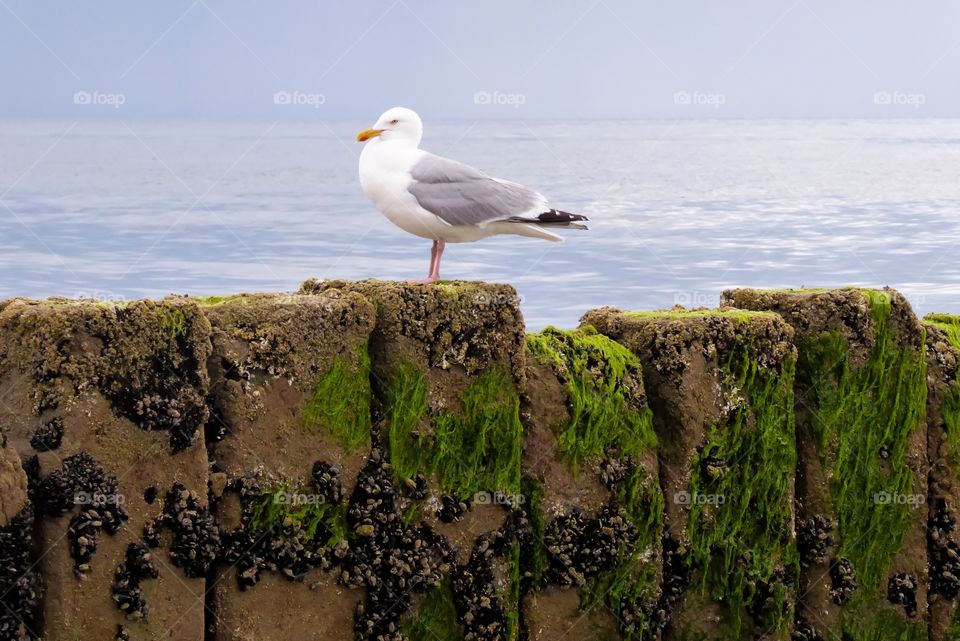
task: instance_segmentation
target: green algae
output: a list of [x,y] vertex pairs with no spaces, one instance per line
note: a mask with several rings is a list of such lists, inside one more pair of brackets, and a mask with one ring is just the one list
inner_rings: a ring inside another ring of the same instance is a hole
[[711,318],[718,317],[730,319],[740,323],[747,323],[759,317],[778,317],[774,312],[752,311],[731,308],[726,309],[659,310],[635,311],[624,311],[620,313],[628,317],[677,319],[700,318]]
[[[474,378],[461,396],[462,412],[446,408],[430,412],[428,404],[428,391],[426,377],[414,364],[400,363],[391,377],[386,389],[387,411],[390,421],[388,436],[390,459],[397,476],[404,479],[412,478],[419,474],[435,475],[441,490],[468,499],[480,491],[502,491],[515,496],[520,491],[520,464],[522,448],[522,426],[519,419],[519,395],[512,377],[500,366],[493,366]],[[427,421],[430,427],[422,426]]]
[[249,302],[248,296],[241,294],[235,294],[231,295],[217,295],[193,297],[191,299],[201,306],[210,307],[226,304],[241,303],[241,304]]
[[347,529],[344,505],[327,503],[319,499],[314,491],[308,488],[291,489],[287,486],[281,486],[264,491],[253,504],[250,509],[249,523],[254,532],[264,534],[282,535],[284,528],[289,525],[295,525],[303,530],[309,538],[313,540],[321,526],[328,536],[325,546],[333,546],[346,537]]
[[841,633],[828,638],[844,641],[928,641],[928,629],[926,621],[921,620],[915,623],[907,623],[900,615],[869,602],[865,599],[855,599],[845,607],[848,611],[858,611],[858,617],[844,616],[841,625]]
[[168,305],[162,305],[161,328],[173,339],[179,338],[185,336],[188,330],[188,322],[185,314],[183,310],[177,307]]
[[420,437],[419,425],[428,414],[428,387],[426,378],[417,366],[408,362],[400,362],[395,369],[386,390],[386,402],[390,425],[388,432],[388,449],[395,472],[401,479],[412,478],[420,472],[422,463],[416,443]]
[[464,633],[462,627],[459,623],[449,580],[445,580],[438,586],[429,591],[414,614],[404,619],[400,625],[400,630],[409,641],[463,641]]
[[529,552],[521,558],[524,569],[528,572],[533,585],[538,586],[542,584],[544,573],[547,567],[548,554],[544,541],[546,522],[543,505],[545,493],[541,483],[529,476],[524,476],[522,480],[522,493],[525,499],[525,503],[530,526],[531,535],[528,540]]
[[521,546],[519,541],[514,540],[507,556],[507,561],[509,565],[508,588],[506,594],[508,602],[504,604],[506,613],[506,622],[505,629],[507,641],[514,641],[520,637],[520,620],[521,576]]
[[956,609],[954,613],[949,625],[945,633],[945,641],[960,641],[960,609]]
[[[575,474],[584,461],[605,456],[610,451],[638,462],[654,452],[658,444],[650,411],[643,393],[641,363],[630,350],[588,326],[575,331],[565,331],[550,327],[537,334],[528,334],[526,342],[528,353],[541,362],[552,365],[567,386],[570,417],[568,423],[553,427],[561,456]],[[589,610],[603,603],[617,613],[625,603],[651,603],[656,600],[660,572],[648,553],[659,542],[663,521],[663,496],[657,483],[641,465],[635,464],[625,479],[615,486],[613,498],[637,528],[637,537],[631,545],[623,546],[612,569],[588,581],[581,591],[581,609]],[[542,510],[543,488],[531,480],[526,490],[533,536],[531,571],[536,586],[542,579],[547,554],[541,543],[545,526]],[[644,629],[642,614],[638,613],[637,630]]]
[[885,292],[864,292],[869,301],[876,330],[875,343],[863,365],[855,366],[849,361],[849,345],[838,332],[830,331],[800,343],[799,380],[808,388],[813,407],[810,424],[811,432],[824,465],[832,472],[831,497],[839,524],[840,540],[837,555],[852,562],[856,570],[859,587],[869,598],[877,595],[889,564],[902,545],[905,534],[912,520],[911,506],[901,501],[884,501],[882,497],[912,495],[916,479],[906,460],[908,438],[925,420],[926,388],[926,364],[922,354],[896,343],[889,323],[891,299]]
[[722,364],[726,385],[736,403],[727,419],[707,428],[705,443],[694,460],[689,489],[690,548],[686,560],[690,567],[700,570],[700,592],[725,605],[733,634],[739,638],[743,631],[742,618],[745,607],[767,602],[755,623],[783,638],[792,620],[791,594],[794,588],[791,577],[799,572],[799,557],[792,534],[792,482],[796,465],[794,405],[794,357],[786,356],[778,371],[762,367],[750,357],[747,343],[739,343]]
[[953,348],[960,348],[960,316],[938,313],[932,313],[924,317],[924,320],[942,330],[947,335],[948,341]]
[[564,331],[549,327],[540,333],[527,336],[527,348],[535,358],[559,365],[568,389],[571,415],[570,422],[556,430],[558,446],[564,459],[575,472],[586,458],[604,455],[609,448],[615,448],[622,454],[639,458],[656,447],[657,440],[652,423],[652,412],[646,407],[642,392],[638,395],[633,390],[642,390],[641,366],[637,358],[626,348],[589,327],[574,331]]
[[352,365],[342,358],[335,358],[330,368],[321,377],[314,389],[314,394],[302,411],[304,423],[308,429],[324,428],[336,437],[350,452],[369,441],[371,430],[370,406],[372,395],[370,380],[371,362],[366,343],[358,348],[356,365]]

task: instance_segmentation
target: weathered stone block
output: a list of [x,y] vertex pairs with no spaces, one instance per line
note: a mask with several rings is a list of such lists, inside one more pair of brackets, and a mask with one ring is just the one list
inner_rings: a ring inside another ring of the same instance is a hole
[[210,400],[213,414],[209,427],[215,514],[225,541],[210,601],[210,628],[217,641],[242,640],[352,638],[354,612],[363,592],[337,583],[337,548],[347,547],[344,498],[351,494],[370,450],[371,409],[369,341],[374,322],[374,308],[360,295],[325,296],[260,294],[200,299],[212,327],[211,380]]
[[795,328],[798,359],[796,383],[798,459],[796,488],[798,512],[797,536],[801,560],[797,629],[809,638],[840,639],[925,639],[927,603],[927,432],[924,420],[927,391],[924,331],[904,298],[894,290],[737,290],[724,292],[724,302],[740,308],[776,312]]
[[603,308],[586,313],[582,322],[629,348],[639,358],[659,440],[660,482],[664,495],[663,583],[660,609],[668,619],[664,639],[710,639],[787,638],[790,634],[794,600],[797,557],[793,534],[793,477],[795,466],[793,407],[793,380],[795,357],[791,328],[774,314],[718,310],[653,312],[631,312]]
[[179,299],[111,304],[53,299],[48,301],[11,300],[0,310],[0,386],[6,393],[0,408],[0,422],[35,483],[38,567],[45,589],[42,616],[45,640],[113,639],[122,625],[130,639],[178,639],[194,641],[203,635],[203,577],[189,577],[166,549],[144,552],[141,583],[117,583],[127,572],[128,546],[140,543],[144,528],[154,522],[163,507],[152,498],[178,483],[206,500],[207,463],[201,430],[207,418],[209,325],[196,304]]
[[[376,306],[376,324],[371,341],[377,457],[383,454],[382,462],[372,459],[364,487],[380,488],[381,515],[371,514],[353,495],[347,523],[367,533],[366,543],[355,551],[365,568],[381,578],[369,590],[361,621],[367,640],[398,625],[416,641],[437,627],[461,626],[465,633],[479,639],[515,640],[519,632],[519,533],[523,528],[523,514],[519,507],[522,429],[519,419],[519,392],[522,384],[524,327],[515,291],[510,286],[448,281],[430,286],[380,281],[307,281],[300,292],[327,295],[357,291]],[[391,573],[377,549],[393,549],[402,566],[423,565],[422,571]],[[440,607],[446,593],[453,602],[453,609]],[[416,550],[405,549],[409,540],[415,541]]]
[[532,533],[521,560],[527,587],[523,595],[523,612],[529,639],[545,641],[563,637],[580,639],[651,638],[659,633],[665,621],[658,613],[661,605],[662,532],[663,498],[658,484],[657,441],[645,395],[640,362],[630,350],[591,329],[564,331],[551,328],[528,336],[527,374],[524,395],[524,460],[525,495]]

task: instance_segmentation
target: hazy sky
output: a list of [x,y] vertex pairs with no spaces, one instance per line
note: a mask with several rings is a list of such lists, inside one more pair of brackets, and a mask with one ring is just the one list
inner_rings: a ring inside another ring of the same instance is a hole
[[429,118],[948,117],[960,115],[960,4],[954,1],[858,0],[786,0],[637,2],[625,0],[546,1],[488,0],[484,2],[408,0],[325,2],[315,0],[0,0],[0,117],[226,119],[372,119],[389,106],[406,104]]

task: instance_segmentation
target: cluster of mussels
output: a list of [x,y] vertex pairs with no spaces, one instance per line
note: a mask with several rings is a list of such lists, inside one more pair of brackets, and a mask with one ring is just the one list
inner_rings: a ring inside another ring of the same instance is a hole
[[577,509],[557,517],[548,524],[544,532],[544,545],[548,555],[548,564],[543,577],[547,583],[563,586],[581,586],[590,578],[612,568],[618,559],[621,549],[634,543],[637,535],[636,529],[622,511],[611,504],[604,506],[596,517],[590,517]]
[[503,560],[516,540],[510,530],[525,526],[509,519],[505,527],[488,535],[481,535],[477,540],[466,564],[456,566],[452,574],[451,584],[457,613],[464,630],[464,639],[480,641],[507,641],[508,637],[506,610],[497,586],[503,583],[498,578],[495,566],[498,560]]
[[142,593],[141,582],[146,579],[156,579],[159,575],[159,571],[152,562],[150,549],[142,542],[128,544],[125,555],[125,559],[117,569],[112,587],[112,596],[115,604],[130,620],[139,620],[147,617],[148,609]]
[[821,515],[813,515],[799,522],[797,526],[797,546],[801,563],[805,567],[818,562],[825,558],[835,541],[832,534],[833,524],[829,519]]
[[857,587],[855,569],[853,565],[849,560],[842,558],[834,558],[831,562],[829,571],[831,580],[831,585],[830,594],[833,602],[839,605],[843,605],[849,601]]
[[166,494],[162,514],[144,528],[143,539],[150,548],[157,548],[161,542],[161,534],[164,529],[170,530],[173,536],[169,551],[171,562],[176,566],[182,568],[188,577],[197,578],[206,576],[221,550],[220,530],[208,506],[202,504],[201,497],[177,482]]
[[927,532],[930,575],[930,591],[951,600],[956,598],[960,590],[960,545],[951,537],[956,528],[956,519],[951,513],[945,499],[939,497],[934,503],[929,515]]
[[610,489],[623,481],[634,472],[636,468],[636,464],[631,456],[621,456],[619,452],[616,448],[608,448],[605,453],[605,456],[600,465],[599,475],[602,482]]
[[[547,553],[547,565],[543,573],[543,583],[564,586],[583,586],[588,580],[611,570],[622,558],[623,551],[635,545],[638,537],[637,529],[614,497],[593,518],[576,509],[555,518],[546,526],[543,537],[543,546]],[[659,595],[655,601],[645,594],[619,599],[617,617],[621,634],[626,638],[645,639],[658,638],[669,622],[671,610],[689,583],[689,570],[677,541],[666,533],[662,539],[664,572]],[[632,457],[623,455],[614,447],[606,451],[599,469],[600,481],[616,495],[616,488],[637,471],[637,465]]]
[[39,581],[31,557],[32,543],[31,536],[34,520],[33,508],[28,505],[4,526],[0,528],[0,639],[30,640],[39,638],[36,623],[36,616],[39,604]]
[[[127,619],[136,620],[145,619],[149,610],[141,589],[142,580],[158,578],[158,571],[152,560],[151,548],[160,547],[162,531],[167,529],[172,532],[169,554],[172,563],[183,570],[186,575],[193,578],[205,577],[220,551],[220,532],[208,507],[202,505],[198,496],[178,482],[166,493],[162,514],[144,527],[142,541],[128,545],[124,560],[116,570],[112,590],[113,600],[118,609],[125,613]],[[156,488],[151,487],[146,490],[144,497],[149,504],[156,500]]]
[[39,513],[46,516],[59,517],[68,513],[76,506],[80,506],[80,511],[71,518],[67,534],[71,556],[75,562],[75,571],[81,578],[90,568],[90,562],[97,549],[97,534],[102,529],[113,536],[129,516],[123,506],[123,498],[118,492],[116,479],[105,473],[101,466],[88,453],[82,452],[64,459],[60,468],[38,482],[33,493]]
[[761,623],[765,621],[780,620],[789,613],[791,600],[785,597],[794,591],[795,574],[789,569],[776,569],[767,580],[751,580],[752,593],[747,608],[750,615],[755,622]]
[[31,447],[37,451],[42,452],[58,450],[61,445],[64,433],[64,425],[61,417],[55,417],[44,422],[32,432],[30,440]]
[[[403,520],[398,491],[393,480],[393,470],[380,449],[374,448],[360,473],[347,510],[347,525],[357,535],[349,545],[341,545],[337,552],[342,569],[340,579],[345,585],[366,588],[366,600],[357,605],[354,627],[356,638],[361,641],[404,641],[398,625],[402,616],[410,607],[413,593],[420,593],[438,585],[455,560],[455,553],[446,538],[425,524],[409,525]],[[415,481],[409,488],[410,499],[420,494]]]
[[[644,610],[641,604],[622,603],[620,615],[621,629],[625,635],[634,634],[641,639],[656,639],[669,623],[674,606],[690,583],[690,570],[682,553],[680,543],[668,532],[662,537],[663,561],[663,577],[661,587],[661,593],[656,606],[649,611]],[[633,611],[626,610],[633,604]]]
[[916,616],[918,607],[917,602],[917,595],[918,583],[915,577],[906,573],[899,573],[890,577],[888,581],[888,600],[895,605],[902,605],[907,616],[912,618]]
[[794,624],[794,628],[791,634],[791,641],[826,641],[809,623],[809,622],[798,614],[795,618]]
[[[226,490],[234,492],[239,496],[242,510],[240,527],[224,533],[222,553],[223,561],[236,566],[238,586],[243,590],[258,584],[262,570],[277,572],[289,580],[301,581],[310,569],[317,567],[326,569],[331,566],[327,554],[327,543],[334,536],[330,524],[321,519],[312,529],[305,520],[282,515],[272,520],[259,520],[257,514],[273,509],[264,503],[277,501],[276,480],[259,471],[231,481]],[[342,492],[338,471],[327,463],[317,462],[313,469],[314,490],[323,498],[322,505],[338,505]]]
[[96,368],[106,373],[97,379],[102,393],[107,397],[116,411],[144,429],[168,431],[172,452],[180,452],[191,444],[209,416],[201,379],[202,364],[197,362],[195,351],[187,344],[188,336],[161,323],[159,327],[150,327],[149,331],[159,332],[164,338],[172,338],[167,348],[153,353],[141,354],[137,349],[124,349],[130,340],[146,340],[148,328],[139,326],[136,317],[144,312],[136,309],[119,307],[116,311],[119,323],[107,329],[100,337],[105,345],[103,360]]

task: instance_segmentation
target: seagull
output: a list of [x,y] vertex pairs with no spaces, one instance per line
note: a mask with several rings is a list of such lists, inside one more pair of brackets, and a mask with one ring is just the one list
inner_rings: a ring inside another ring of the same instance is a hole
[[446,243],[473,242],[492,235],[511,234],[562,242],[564,238],[550,230],[554,228],[588,229],[580,221],[588,221],[587,217],[551,208],[543,195],[519,184],[494,178],[468,165],[419,149],[424,126],[417,113],[407,108],[395,107],[384,112],[373,126],[357,134],[357,142],[365,142],[359,161],[360,184],[366,194],[387,219],[408,233],[433,241],[428,277],[420,283],[429,284],[440,280],[440,263]]

